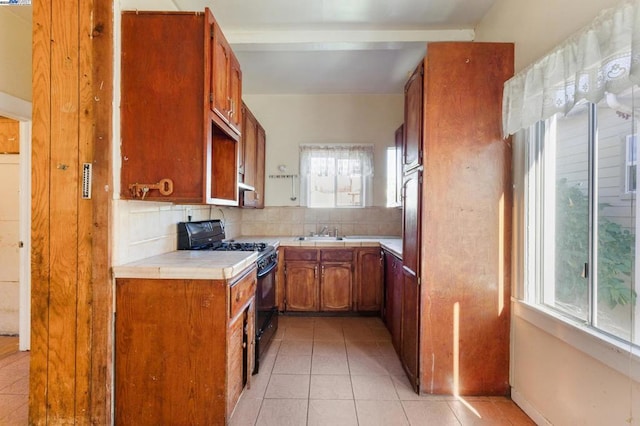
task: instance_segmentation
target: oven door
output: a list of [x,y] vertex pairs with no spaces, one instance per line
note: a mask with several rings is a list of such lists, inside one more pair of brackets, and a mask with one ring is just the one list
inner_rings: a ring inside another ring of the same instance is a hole
[[259,360],[262,355],[267,349],[277,329],[278,321],[278,313],[276,304],[275,285],[275,279],[277,262],[274,262],[272,266],[259,273],[256,292],[256,328],[255,364],[254,374],[258,372],[259,366]]

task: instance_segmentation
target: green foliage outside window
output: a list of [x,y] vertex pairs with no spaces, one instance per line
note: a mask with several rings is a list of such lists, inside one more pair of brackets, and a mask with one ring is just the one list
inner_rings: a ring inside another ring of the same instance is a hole
[[[584,308],[587,300],[588,280],[584,278],[584,268],[588,251],[588,198],[577,186],[569,186],[565,178],[557,182],[556,193],[556,299],[561,302]],[[610,308],[631,303],[635,306],[637,294],[631,286],[635,241],[634,235],[619,224],[599,215],[598,224],[598,300],[607,304]],[[600,203],[599,210],[601,211],[609,205]]]

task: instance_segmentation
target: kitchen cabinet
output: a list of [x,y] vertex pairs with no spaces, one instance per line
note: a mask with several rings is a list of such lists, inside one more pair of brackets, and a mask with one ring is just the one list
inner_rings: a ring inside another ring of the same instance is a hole
[[404,278],[402,266],[402,260],[388,251],[384,250],[384,280],[385,298],[383,316],[386,326],[390,333],[393,346],[400,355],[401,339],[401,330],[403,290],[403,280]]
[[[121,84],[121,197],[125,199],[164,201],[187,204],[203,204],[238,205],[237,163],[239,134],[240,125],[235,121],[242,119],[238,100],[232,100],[241,95],[241,74],[237,65],[220,66],[220,62],[236,64],[233,53],[225,42],[219,45],[225,48],[213,48],[222,40],[219,26],[207,8],[204,12],[153,12],[125,11],[122,15]],[[218,95],[224,86],[227,117],[219,111]]]
[[[513,75],[513,43],[439,42],[427,44],[427,55],[407,83],[405,94],[405,124],[403,248],[403,301],[401,359],[409,376],[416,375],[414,386],[422,392],[437,394],[484,395],[506,395],[509,391],[509,350],[511,211],[512,198],[511,177],[511,142],[502,138],[501,129],[502,92],[504,82]],[[418,350],[414,350],[415,341],[419,343]]]
[[361,248],[355,249],[357,255],[356,270],[356,286],[355,309],[360,312],[376,312],[380,313],[382,308],[383,274],[383,259],[381,250],[378,246],[371,248]]
[[241,151],[239,171],[239,181],[248,187],[253,188],[253,190],[246,190],[241,193],[241,207],[264,208],[265,165],[266,134],[264,129],[246,105],[244,103],[242,107],[243,113],[243,119],[241,146]]
[[403,269],[402,290],[402,297],[400,343],[400,359],[406,373],[412,386],[417,393],[419,390],[419,330],[420,308],[420,289],[418,277],[407,269]]
[[423,171],[419,168],[413,170],[403,177],[403,204],[402,243],[403,267],[415,276],[419,278],[420,266],[421,216],[422,194],[422,181]]
[[391,335],[392,342],[414,391],[418,392],[419,376],[419,358],[420,292],[418,277],[414,272],[403,266],[403,261],[386,250],[384,254],[385,300],[384,320]]
[[409,78],[405,85],[405,120],[403,128],[403,146],[402,150],[403,160],[402,165],[405,172],[414,168],[422,164],[423,150],[422,144],[423,126],[424,69],[424,64],[420,63]]
[[115,355],[115,424],[227,424],[242,391],[248,384],[253,367],[255,336],[253,329],[255,310],[256,268],[252,266],[230,280],[118,278],[116,284]]
[[213,40],[211,44],[212,67],[211,78],[212,93],[210,98],[211,102],[212,110],[233,129],[237,132],[240,132],[242,116],[241,86],[242,78],[242,74],[239,63],[235,55],[225,37],[219,25],[214,20],[212,30],[212,34]]
[[285,279],[284,286],[285,293],[284,304],[285,311],[318,311],[319,307],[318,292],[319,288],[318,261],[318,251],[315,249],[295,249],[285,248],[284,253],[285,264],[284,267],[284,275]]
[[286,247],[284,255],[285,261],[284,270],[285,284],[285,295],[284,306],[286,311],[351,311],[353,304],[352,300],[353,284],[353,266],[354,254],[352,249],[303,249]]
[[320,251],[321,261],[320,266],[321,270],[320,293],[320,311],[350,311],[352,307],[353,265],[353,250],[349,249],[323,249]]

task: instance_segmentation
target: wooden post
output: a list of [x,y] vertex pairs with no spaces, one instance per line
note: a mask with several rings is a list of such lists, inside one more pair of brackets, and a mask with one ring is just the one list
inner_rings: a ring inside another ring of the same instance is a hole
[[[111,296],[109,230],[109,213],[111,201],[111,168],[112,28],[113,9],[111,2],[100,0],[86,2],[78,0],[34,0],[33,5],[33,72],[32,213],[32,322],[29,419],[31,424],[110,423],[111,339]],[[82,170],[85,163],[93,164],[92,199],[82,198]],[[103,60],[106,66],[96,67]]]

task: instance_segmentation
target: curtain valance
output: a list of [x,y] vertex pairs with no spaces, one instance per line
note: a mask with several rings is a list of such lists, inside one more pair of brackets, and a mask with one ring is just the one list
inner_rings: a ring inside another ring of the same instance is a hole
[[589,25],[557,47],[553,51],[506,82],[504,86],[503,101],[503,131],[505,136],[512,134],[537,122],[548,118],[557,113],[566,114],[578,103],[584,100],[597,103],[608,93],[617,94],[640,82],[640,0],[626,0],[614,8],[605,10]]
[[[300,145],[300,173],[304,176],[311,174],[320,175],[342,175],[361,174],[364,176],[369,176],[373,175],[373,145],[360,145],[342,144],[340,145]],[[335,160],[354,160],[350,161],[335,162]],[[312,158],[317,160],[312,162]]]

